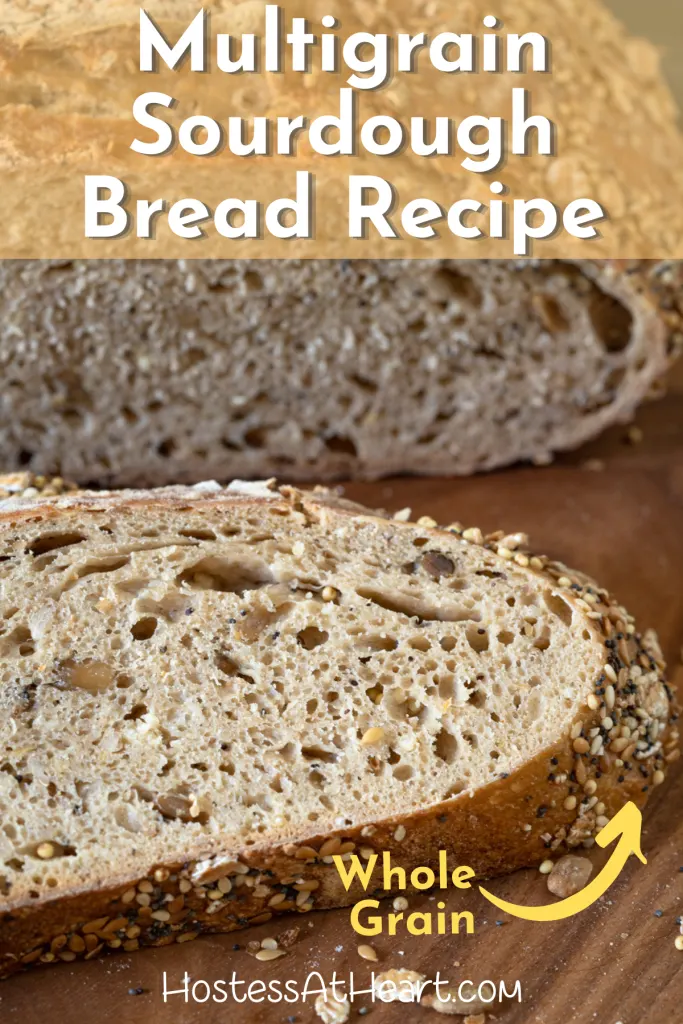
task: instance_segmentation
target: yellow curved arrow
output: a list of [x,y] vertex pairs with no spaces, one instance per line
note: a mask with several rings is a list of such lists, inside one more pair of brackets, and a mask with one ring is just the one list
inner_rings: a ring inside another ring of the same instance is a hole
[[621,837],[609,860],[595,878],[585,888],[571,896],[551,905],[528,907],[513,904],[499,898],[480,886],[481,894],[497,907],[514,917],[535,921],[556,921],[572,916],[587,908],[606,892],[619,875],[631,854],[635,854],[643,864],[648,863],[641,850],[642,814],[635,804],[629,801],[596,836],[596,842],[603,848],[612,843],[617,836]]

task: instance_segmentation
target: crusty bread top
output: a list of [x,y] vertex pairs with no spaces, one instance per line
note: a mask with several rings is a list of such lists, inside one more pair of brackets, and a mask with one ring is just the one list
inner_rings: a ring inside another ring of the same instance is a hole
[[[406,200],[424,194],[448,206],[463,195],[489,202],[488,182],[462,169],[458,156],[424,160],[404,153],[397,176],[396,161],[323,159],[302,144],[298,156],[279,164],[270,157],[243,161],[225,153],[205,161],[180,152],[164,158],[137,157],[128,150],[135,126],[130,113],[133,98],[148,89],[164,89],[179,99],[178,117],[198,110],[221,120],[229,113],[297,116],[334,112],[342,77],[314,71],[312,76],[162,74],[152,77],[136,72],[139,6],[129,1],[6,5],[0,49],[3,65],[0,160],[7,196],[21,196],[4,239],[3,255],[102,255],[102,246],[82,239],[82,172],[119,174],[142,197],[194,195],[213,205],[225,196],[226,173],[234,195],[252,195],[255,174],[264,201],[282,195],[283,180],[297,168],[316,171],[321,204],[317,242],[241,242],[240,256],[425,256],[424,242],[415,239],[350,241],[332,213],[345,217],[348,173],[378,173],[394,179]],[[683,213],[669,198],[683,192],[683,141],[676,125],[676,106],[659,72],[659,56],[652,44],[632,38],[599,0],[501,0],[496,11],[508,32],[542,31],[553,44],[553,74],[448,76],[426,68],[418,76],[400,76],[387,88],[361,98],[364,118],[380,112],[400,117],[450,115],[458,121],[474,112],[509,117],[509,89],[520,84],[532,90],[534,110],[556,121],[562,146],[558,157],[513,158],[502,174],[513,198],[543,196],[561,205],[588,195],[605,205],[611,217],[601,228],[604,237],[588,244],[564,233],[543,243],[543,256],[605,256],[654,257],[680,255]],[[373,7],[375,29],[389,33],[448,30],[481,34],[483,16],[491,13],[487,0],[477,0],[454,9],[443,1],[424,8],[406,0]],[[214,31],[263,32],[263,4],[258,0],[223,2],[211,6]],[[132,237],[116,242],[117,255],[166,255],[198,255],[195,243],[184,243],[161,227],[157,246]],[[447,233],[431,242],[429,256],[510,256],[509,242],[479,242],[476,247]],[[147,6],[171,37],[188,26],[188,10],[182,0],[162,0]],[[342,35],[368,26],[367,10],[358,0],[347,0],[342,13]],[[226,241],[214,235],[201,243],[202,256],[227,255]],[[312,0],[302,0],[286,14],[308,14],[317,29],[321,12]]]

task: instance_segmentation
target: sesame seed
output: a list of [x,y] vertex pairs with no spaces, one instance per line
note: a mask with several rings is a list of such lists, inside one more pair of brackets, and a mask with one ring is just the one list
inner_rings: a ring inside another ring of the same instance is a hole
[[552,871],[554,864],[553,860],[547,859],[540,864],[538,869],[541,874],[548,874]]
[[378,957],[376,952],[372,946],[366,944],[358,945],[357,951],[359,956],[363,959],[374,962],[378,962]]
[[394,840],[397,842],[402,842],[406,835],[406,830],[403,825],[399,825],[394,833]]
[[577,803],[577,799],[574,795],[569,795],[564,801],[563,807],[567,810],[572,810],[576,807]]
[[274,950],[278,949],[278,943],[276,939],[271,937],[267,937],[261,941],[261,948],[264,949]]
[[676,949],[683,952],[683,935],[675,937],[674,944]]
[[588,741],[582,737],[577,737],[573,742],[573,748],[575,752],[582,754],[588,752],[590,748]]
[[652,780],[653,786],[659,786],[664,782],[665,776],[663,770],[656,770],[653,775]]
[[393,899],[393,909],[398,912],[407,910],[409,906],[408,900],[404,897],[400,896]]

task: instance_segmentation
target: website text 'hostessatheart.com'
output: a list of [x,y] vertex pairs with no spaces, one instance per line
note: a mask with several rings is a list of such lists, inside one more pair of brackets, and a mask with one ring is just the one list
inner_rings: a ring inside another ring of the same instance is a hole
[[438,1000],[442,1004],[452,1003],[460,1007],[487,1005],[491,1008],[511,1000],[522,1002],[522,986],[519,980],[493,980],[449,979],[436,972],[434,979],[428,979],[416,972],[398,969],[358,976],[352,971],[345,974],[334,971],[328,977],[315,970],[300,978],[279,978],[247,980],[234,971],[224,978],[192,978],[187,971],[179,978],[163,972],[161,994],[164,1002],[173,1005],[210,1003],[312,1005],[318,1002],[391,1002],[418,1003],[426,997]]

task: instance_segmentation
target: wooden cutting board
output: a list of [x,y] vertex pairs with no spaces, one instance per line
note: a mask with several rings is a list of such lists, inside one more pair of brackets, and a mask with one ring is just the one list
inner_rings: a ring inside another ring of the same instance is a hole
[[[683,951],[675,950],[676,918],[683,913],[683,772],[677,769],[646,810],[643,844],[647,867],[631,859],[621,877],[599,902],[578,916],[553,924],[527,923],[494,911],[478,892],[448,895],[448,909],[471,910],[477,924],[473,936],[373,938],[381,970],[403,966],[434,977],[437,970],[451,982],[490,980],[521,983],[523,1001],[492,1006],[489,1019],[507,1024],[672,1024],[683,1021]],[[412,505],[414,515],[428,514],[445,523],[456,519],[488,529],[528,530],[536,548],[584,568],[612,588],[643,624],[657,626],[673,672],[678,664],[683,640],[683,367],[665,399],[642,410],[637,420],[645,435],[640,444],[626,444],[620,427],[587,448],[545,468],[521,468],[468,480],[400,480],[346,488],[349,497],[393,510]],[[185,971],[196,980],[230,979],[233,971],[243,980],[302,979],[317,969],[329,978],[333,969],[342,977],[354,972],[357,987],[367,988],[373,965],[359,957],[347,909],[288,917],[241,933],[91,962],[38,970],[0,984],[1,1024],[219,1024],[273,1024],[318,1021],[310,999],[305,1005],[185,1003],[180,995],[163,1002],[164,971],[169,989],[179,989]],[[488,884],[498,894],[519,905],[551,902],[543,877],[536,871],[524,871]],[[367,1006],[372,1024],[439,1021],[445,1018],[423,1007],[374,1004],[366,994],[354,1004],[351,1021]],[[285,958],[260,964],[243,949],[248,940],[274,935],[293,925],[300,929],[299,939]],[[410,898],[410,910],[434,911],[436,902],[427,895]]]

